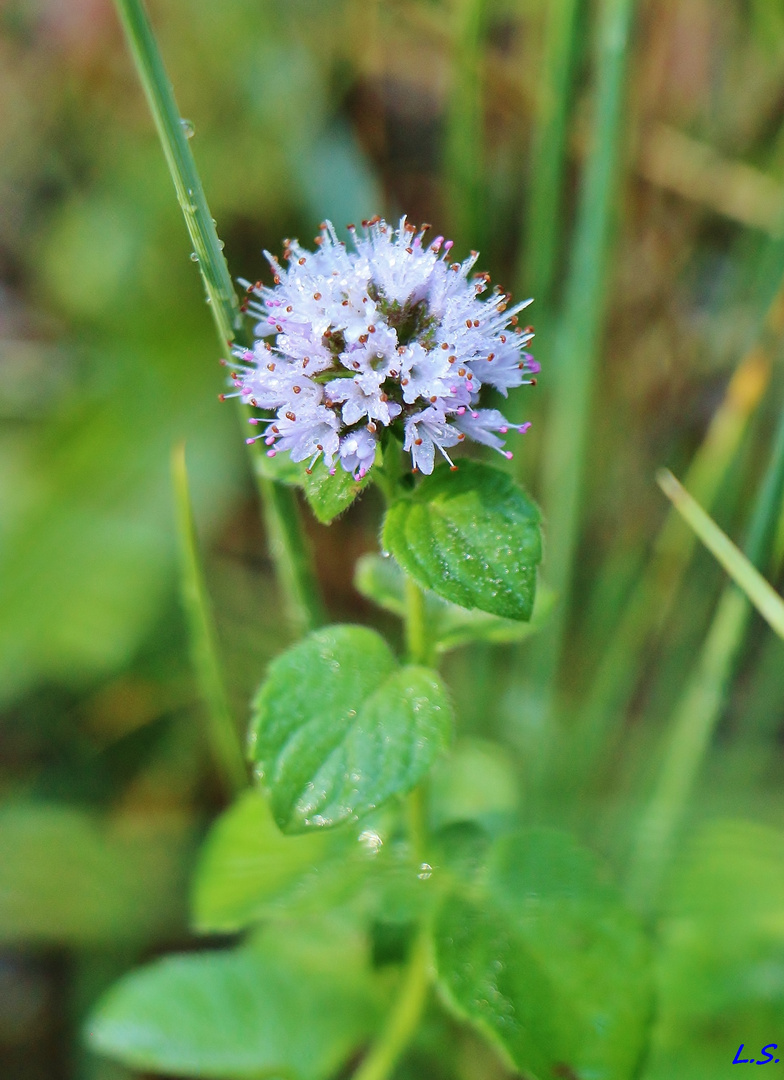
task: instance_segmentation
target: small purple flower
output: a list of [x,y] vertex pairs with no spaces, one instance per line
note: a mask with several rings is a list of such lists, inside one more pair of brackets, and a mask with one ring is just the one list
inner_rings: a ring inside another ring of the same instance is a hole
[[357,480],[361,480],[373,464],[377,445],[377,438],[365,429],[360,429],[344,436],[340,442],[339,454],[342,467],[347,471],[352,473]]
[[530,301],[508,306],[509,297],[497,289],[484,298],[489,279],[484,273],[468,278],[478,255],[474,251],[463,263],[447,262],[453,244],[439,236],[426,246],[427,225],[418,230],[403,218],[395,230],[379,217],[363,224],[362,234],[350,226],[354,251],[339,241],[330,222],[322,226],[315,253],[305,250],[295,241],[285,243],[286,268],[267,252],[274,276],[274,286],[248,285],[247,309],[257,318],[255,347],[234,351],[238,362],[232,377],[238,396],[251,405],[275,414],[269,420],[252,419],[264,429],[260,435],[273,453],[287,450],[295,461],[307,461],[310,469],[320,457],[331,470],[336,456],[343,468],[359,479],[371,468],[381,430],[397,424],[415,469],[432,473],[436,449],[451,463],[447,450],[468,437],[511,456],[499,435],[514,427],[498,411],[478,408],[480,391],[485,383],[506,395],[511,387],[532,383],[539,366],[525,350],[533,331],[517,327],[517,315]]
[[511,425],[499,411],[494,409],[481,409],[474,411],[467,411],[457,417],[454,422],[454,426],[462,433],[475,441],[491,447],[502,452],[506,458],[512,459],[511,452],[501,450],[505,443],[494,432],[506,434],[511,426],[521,434],[528,430],[531,424],[527,423],[517,426]]

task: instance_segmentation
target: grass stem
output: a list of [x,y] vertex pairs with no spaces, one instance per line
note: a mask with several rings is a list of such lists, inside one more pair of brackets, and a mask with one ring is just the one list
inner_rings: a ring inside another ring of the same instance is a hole
[[560,659],[580,523],[580,492],[585,471],[593,383],[604,318],[611,230],[614,226],[622,140],[628,43],[635,6],[634,0],[603,0],[596,67],[598,80],[591,150],[582,184],[574,245],[559,333],[552,362],[552,387],[546,439],[543,480],[543,501],[549,524],[546,578],[559,596],[559,604],[551,620],[548,634],[549,676],[554,677]]
[[[195,162],[151,24],[140,0],[115,0],[131,54],[154,120],[199,267],[222,349],[236,340],[242,341],[245,333],[240,307]],[[249,447],[253,475],[263,504],[278,581],[286,599],[286,606],[295,630],[310,629],[324,621],[316,579],[302,535],[302,528],[294,491],[263,479],[255,467],[255,449]]]
[[592,391],[604,317],[611,233],[614,225],[621,157],[628,46],[636,0],[602,0],[595,67],[597,83],[591,145],[581,186],[574,240],[560,324],[550,365],[547,425],[543,447],[542,500],[548,523],[548,545],[544,576],[557,595],[557,605],[529,655],[537,718],[513,736],[524,741],[524,753],[531,764],[528,784],[532,807],[537,803],[551,774],[557,734],[555,684],[563,649],[580,523],[580,495],[585,475]]
[[[715,615],[691,677],[676,708],[671,727],[665,738],[665,750],[659,775],[637,832],[628,881],[629,896],[639,907],[650,909],[654,906],[674,841],[721,712],[726,690],[743,641],[751,610],[747,598],[733,583],[724,588]],[[745,547],[748,559],[758,567],[763,564],[771,547],[784,495],[784,415],[782,411],[767,468],[757,495]]]
[[483,16],[485,0],[453,0],[452,9],[453,38],[451,72],[451,89],[445,136],[445,174],[450,227],[460,243],[478,247],[484,243],[483,160],[483,113],[481,67],[481,47]]
[[257,476],[270,549],[283,595],[289,624],[296,633],[304,633],[324,624],[327,619],[313,565],[308,542],[292,490],[261,475]]
[[[654,541],[652,554],[643,574],[633,589],[609,643],[602,656],[590,687],[581,707],[573,737],[580,749],[570,759],[582,777],[597,776],[596,765],[599,754],[610,750],[615,744],[626,717],[627,709],[639,679],[642,656],[659,639],[673,609],[683,578],[696,546],[696,536],[671,509]],[[714,415],[707,432],[689,468],[686,483],[706,506],[712,506],[738,453],[751,416],[759,403],[770,379],[771,361],[767,351],[758,346],[749,351],[739,365],[729,383],[724,400]]]
[[184,442],[174,446],[172,454],[172,474],[176,504],[181,567],[182,598],[188,625],[192,662],[207,711],[209,743],[213,758],[230,797],[247,785],[248,776],[238,732],[229,704],[223,680],[213,620],[198,553],[188,482]]
[[784,639],[784,601],[754,566],[678,481],[669,470],[661,469],[657,475],[657,483],[675,508],[776,633]]
[[152,114],[201,273],[207,296],[223,348],[243,332],[242,318],[235,290],[232,282],[184,127],[151,25],[140,0],[115,0],[131,54]]
[[546,6],[546,23],[541,74],[538,86],[537,116],[531,157],[530,190],[525,225],[525,243],[521,244],[517,282],[518,295],[533,295],[542,309],[549,312],[562,231],[563,213],[562,197],[567,155],[567,139],[575,61],[578,54],[578,25],[581,0],[550,0]]

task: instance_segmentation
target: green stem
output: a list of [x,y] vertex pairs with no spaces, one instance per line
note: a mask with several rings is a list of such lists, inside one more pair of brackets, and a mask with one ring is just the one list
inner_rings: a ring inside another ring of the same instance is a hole
[[242,331],[242,317],[236,295],[193,157],[174,96],[152,28],[140,0],[115,0],[116,5],[136,68],[154,120],[195,254],[198,260],[208,299],[223,347],[232,342]]
[[410,663],[427,665],[432,662],[432,650],[429,643],[425,601],[424,593],[409,576],[405,577],[405,597],[406,603],[405,634],[407,658]]
[[520,710],[513,737],[521,744],[528,766],[527,784],[531,814],[538,814],[553,771],[558,727],[556,685],[568,620],[574,563],[580,531],[580,499],[589,447],[589,424],[594,380],[606,306],[610,240],[615,220],[623,131],[628,44],[636,0],[602,0],[596,62],[597,90],[589,153],[581,185],[577,219],[563,307],[553,351],[547,419],[543,451],[542,500],[548,523],[548,549],[544,570],[547,583],[557,592],[557,605],[529,654],[531,685],[538,701],[535,709]]
[[229,704],[221,672],[215,631],[207,593],[199,560],[189,491],[184,442],[174,448],[172,455],[172,474],[175,491],[182,570],[182,595],[188,626],[193,664],[207,710],[209,742],[213,756],[229,795],[233,795],[246,786],[248,777],[239,736]]
[[483,240],[483,178],[482,169],[483,119],[481,73],[481,46],[484,0],[454,0],[451,19],[453,31],[451,86],[445,136],[445,174],[450,226],[454,235],[476,247]]
[[628,893],[633,902],[642,910],[653,910],[660,881],[667,862],[672,840],[683,816],[692,789],[712,736],[729,680],[732,664],[738,652],[748,620],[749,606],[743,594],[733,585],[724,590],[694,672],[680,700],[673,719],[662,767],[654,792],[639,826],[628,881]]
[[[577,783],[602,784],[606,776],[599,767],[600,756],[611,751],[620,735],[639,676],[646,648],[650,650],[659,639],[674,607],[685,573],[696,546],[696,538],[672,510],[667,516],[654,542],[651,558],[625,606],[617,627],[601,660],[580,709],[567,771],[571,788]],[[685,484],[707,508],[712,506],[736,458],[750,419],[766,388],[770,371],[770,357],[758,347],[745,356],[730,382],[725,399],[713,418],[707,433],[688,470]]]
[[543,482],[543,502],[549,519],[547,579],[561,599],[548,626],[545,663],[542,670],[546,683],[552,683],[560,660],[580,524],[580,493],[586,462],[592,391],[606,304],[610,238],[615,219],[622,142],[628,43],[635,6],[634,0],[603,0],[597,62],[598,87],[592,145],[582,185],[574,245],[561,323],[552,364],[552,400],[548,415]]
[[537,116],[530,179],[530,193],[525,224],[525,243],[520,245],[520,256],[517,277],[519,295],[533,295],[537,301],[537,313],[543,308],[549,311],[563,221],[562,193],[567,153],[567,134],[575,60],[578,53],[578,16],[581,0],[549,0],[541,74],[538,90]]
[[324,624],[326,618],[307,540],[292,490],[261,476],[257,476],[257,482],[261,495],[270,548],[285,599],[289,623],[297,633],[306,632]]
[[665,494],[704,544],[777,634],[784,639],[784,601],[750,561],[736,546],[677,480],[669,470],[663,469],[657,473],[657,482]]
[[[135,65],[155,123],[200,271],[222,349],[236,340],[244,341],[245,333],[240,307],[208,204],[152,27],[140,0],[114,0]],[[272,544],[277,576],[296,630],[313,627],[324,620],[314,574],[304,544],[295,493],[289,489],[263,482],[255,466],[256,452],[249,446],[252,470],[262,501]]]
[[[418,1028],[427,998],[431,965],[431,934],[427,921],[423,921],[414,939],[395,1003],[378,1038],[352,1080],[388,1080],[400,1056]],[[428,645],[424,594],[412,580],[406,577],[406,632],[407,658],[410,663],[425,664],[431,662],[431,652]],[[408,796],[408,823],[413,858],[419,866],[423,863],[427,845],[427,828],[424,786],[420,785]]]
[[419,1025],[426,1000],[430,977],[430,935],[423,927],[412,942],[411,951],[399,990],[397,1002],[389,1014],[380,1036],[355,1074],[353,1080],[388,1080],[402,1052],[410,1041]]

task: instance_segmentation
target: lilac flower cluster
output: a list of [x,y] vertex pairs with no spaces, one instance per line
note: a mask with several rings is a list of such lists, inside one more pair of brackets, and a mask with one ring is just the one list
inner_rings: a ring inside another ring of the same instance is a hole
[[288,450],[293,461],[308,461],[310,469],[321,456],[332,473],[335,459],[359,480],[372,467],[381,430],[397,424],[415,469],[432,473],[437,448],[452,466],[447,450],[468,437],[504,453],[502,435],[512,426],[498,410],[477,408],[481,387],[487,383],[506,396],[509,388],[532,382],[539,365],[524,349],[534,332],[517,326],[517,315],[531,300],[508,307],[509,297],[497,289],[481,300],[488,286],[488,274],[469,275],[478,256],[474,251],[463,263],[447,262],[452,243],[439,236],[425,246],[426,225],[418,230],[403,218],[397,230],[378,217],[363,223],[362,234],[350,225],[354,251],[349,251],[329,222],[323,224],[315,253],[305,250],[295,241],[285,242],[286,269],[266,251],[274,276],[274,287],[243,282],[249,292],[245,308],[259,319],[254,348],[236,350],[237,366],[232,376],[237,394],[249,405],[275,413],[271,419],[250,419],[265,428],[249,442],[264,439],[270,456]]

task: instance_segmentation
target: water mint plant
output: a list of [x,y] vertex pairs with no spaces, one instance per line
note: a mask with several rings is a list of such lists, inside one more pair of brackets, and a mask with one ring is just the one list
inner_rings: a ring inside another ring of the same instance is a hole
[[[306,609],[306,632],[270,661],[251,704],[244,772],[198,560],[182,448],[174,454],[187,609],[216,762],[234,799],[208,831],[197,860],[192,895],[192,923],[195,933],[232,935],[227,946],[157,960],[120,980],[101,1000],[87,1027],[92,1048],[140,1070],[217,1079],[391,1080],[433,1026],[447,1055],[451,1031],[468,1032],[492,1077],[509,1071],[537,1080],[630,1080],[638,1074],[650,1030],[652,991],[649,939],[592,854],[567,832],[515,814],[507,802],[493,813],[493,774],[477,807],[467,799],[451,809],[439,793],[439,776],[459,787],[460,751],[455,751],[456,697],[438,666],[441,656],[458,647],[523,641],[547,618],[537,580],[543,553],[540,510],[510,473],[483,460],[485,448],[511,459],[503,436],[529,425],[512,423],[492,399],[533,383],[540,366],[528,350],[534,331],[518,321],[530,300],[516,301],[474,271],[478,253],[452,262],[453,243],[402,218],[396,228],[376,216],[341,240],[331,222],[323,223],[313,251],[286,240],[282,262],[267,252],[273,283],[242,281],[246,297],[239,305],[154,38],[138,0],[117,2],[167,154],[230,372],[229,391],[255,432],[245,438],[276,553],[280,588]],[[355,581],[363,595],[402,620],[400,633],[329,621],[312,595],[315,578],[299,517],[299,491],[324,525],[374,483],[381,491],[380,551],[363,557]]]
[[[11,4],[3,24],[0,135],[3,194],[0,488],[0,1076],[21,1080],[195,1080],[722,1080],[737,1063],[776,1063],[784,1021],[781,646],[752,603],[781,631],[784,462],[780,349],[784,333],[781,144],[772,108],[784,92],[782,5],[673,0],[649,12],[633,0],[535,0],[531,3],[231,0],[221,5],[151,0],[189,122],[177,108],[141,0],[115,0],[160,134],[190,237],[183,235],[134,73],[105,4]],[[654,480],[663,464],[670,497],[670,514]]]

